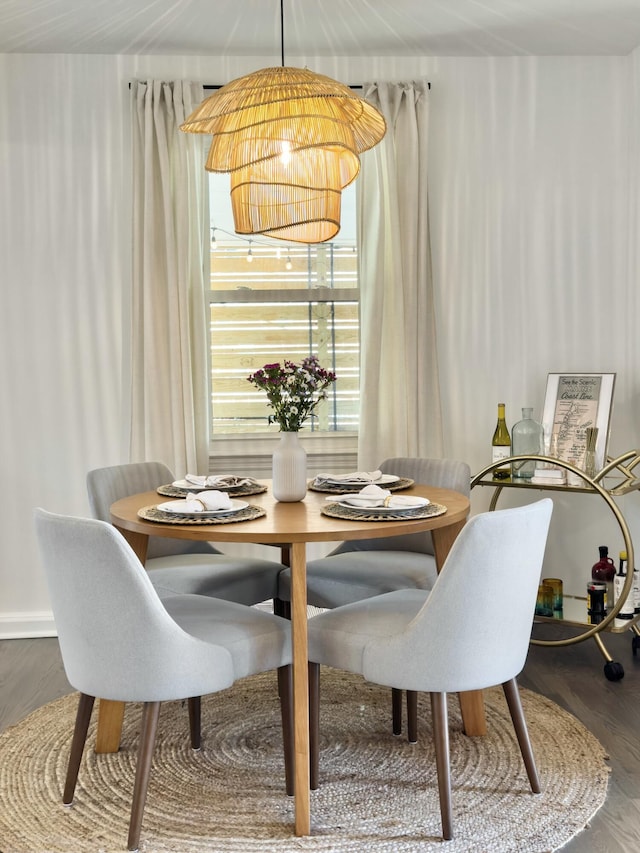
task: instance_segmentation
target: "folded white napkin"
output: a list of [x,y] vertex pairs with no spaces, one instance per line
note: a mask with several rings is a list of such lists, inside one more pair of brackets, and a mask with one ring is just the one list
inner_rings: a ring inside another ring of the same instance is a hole
[[357,484],[361,483],[366,484],[373,483],[381,478],[382,474],[380,470],[369,472],[356,472],[345,474],[334,474],[322,473],[317,475],[315,479],[315,484],[319,485],[323,483],[350,484]]
[[[428,499],[418,496],[393,495],[390,491],[379,487],[371,483],[355,494],[348,494],[340,495],[339,500],[360,508],[368,508],[383,507],[401,509],[415,508],[428,505],[430,503]],[[325,500],[336,501],[335,496]]]
[[[234,475],[213,475],[205,476],[186,474],[185,479],[186,482],[200,488],[204,488],[209,487],[214,488],[223,488],[238,487],[253,482],[251,478],[238,477]],[[175,481],[174,484],[178,483],[181,481]]]
[[181,501],[182,507],[181,512],[196,513],[208,511],[232,509],[233,505],[228,493],[216,490],[210,490],[197,493],[188,493],[185,500]]

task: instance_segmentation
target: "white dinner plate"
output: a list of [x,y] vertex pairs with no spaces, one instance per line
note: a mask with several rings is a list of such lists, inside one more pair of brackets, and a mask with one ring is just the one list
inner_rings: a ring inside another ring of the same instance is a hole
[[156,509],[176,515],[191,516],[196,516],[205,518],[210,517],[214,517],[218,515],[241,511],[249,506],[248,502],[231,499],[231,508],[212,510],[204,510],[200,512],[190,512],[184,509],[185,500],[181,500],[169,501],[158,505]]
[[195,492],[209,490],[225,490],[225,488],[221,488],[214,485],[206,485],[202,486],[188,481],[184,479],[174,481],[171,485],[177,488],[184,489]]
[[403,512],[423,508],[428,505],[422,503],[410,506],[393,507],[377,506],[369,507],[361,506],[343,501],[337,501],[338,505],[346,508],[369,513],[373,512],[380,513],[392,513]]
[[322,480],[322,483],[327,483],[333,485],[342,485],[346,486],[363,485],[368,485],[372,484],[377,485],[388,485],[399,481],[400,477],[395,475],[387,474],[383,474],[380,478],[370,483],[364,483],[362,480],[356,481],[343,480],[327,478]]

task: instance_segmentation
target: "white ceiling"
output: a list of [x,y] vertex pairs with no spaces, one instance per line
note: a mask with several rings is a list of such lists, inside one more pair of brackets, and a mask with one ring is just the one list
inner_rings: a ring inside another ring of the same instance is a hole
[[[289,56],[345,56],[604,55],[626,55],[640,44],[640,0],[284,0],[285,65]],[[76,53],[253,56],[274,56],[274,64],[280,64],[280,0],[0,0],[0,53]]]

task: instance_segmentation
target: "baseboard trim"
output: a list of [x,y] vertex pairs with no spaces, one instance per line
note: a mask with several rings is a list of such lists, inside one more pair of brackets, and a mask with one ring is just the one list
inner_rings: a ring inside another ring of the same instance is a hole
[[30,638],[53,637],[58,636],[51,610],[40,612],[8,613],[0,614],[0,639],[25,639]]

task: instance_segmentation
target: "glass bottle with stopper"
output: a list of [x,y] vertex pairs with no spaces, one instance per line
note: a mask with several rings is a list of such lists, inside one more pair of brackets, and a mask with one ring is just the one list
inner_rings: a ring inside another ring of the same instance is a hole
[[[539,455],[544,452],[544,434],[543,427],[533,419],[533,408],[522,408],[522,419],[513,426],[512,433],[511,452],[513,456],[524,455]],[[517,480],[531,480],[536,466],[535,460],[512,462],[512,477]]]
[[[511,438],[506,424],[505,413],[505,403],[498,403],[498,418],[492,441],[492,464],[508,458],[511,454]],[[510,464],[494,468],[493,479],[508,479],[511,473]]]

